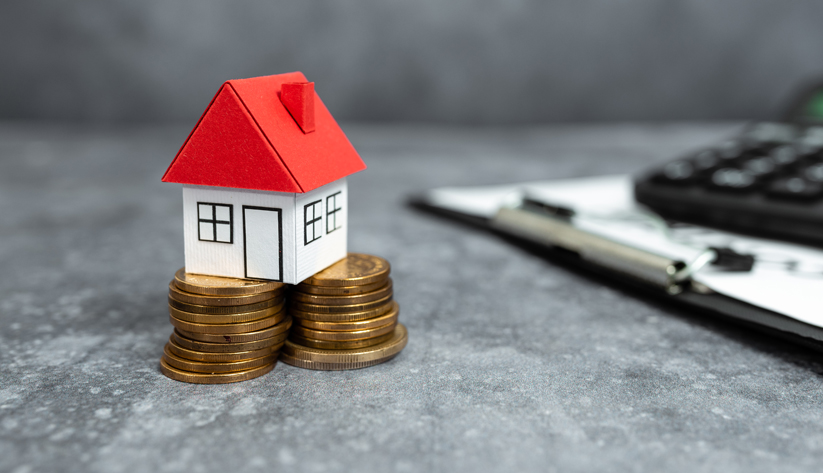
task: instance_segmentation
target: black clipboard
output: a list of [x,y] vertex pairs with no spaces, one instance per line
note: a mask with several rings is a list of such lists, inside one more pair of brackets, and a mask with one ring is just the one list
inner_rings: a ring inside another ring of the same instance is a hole
[[[619,264],[604,264],[600,261],[584,258],[580,253],[558,244],[552,236],[541,233],[557,228],[565,222],[562,210],[541,208],[525,202],[517,206],[506,209],[491,218],[487,218],[466,214],[441,206],[424,193],[410,198],[408,204],[417,210],[471,227],[496,234],[506,241],[538,253],[549,259],[579,268],[588,273],[605,276],[621,285],[628,285],[651,297],[662,298],[673,303],[690,307],[723,319],[778,338],[819,351],[823,351],[823,329],[770,310],[715,292],[689,280],[677,282],[675,291],[660,284],[660,277],[652,281],[642,275],[630,274],[622,270]],[[512,221],[521,217],[534,222],[546,221],[549,225],[525,231]]]

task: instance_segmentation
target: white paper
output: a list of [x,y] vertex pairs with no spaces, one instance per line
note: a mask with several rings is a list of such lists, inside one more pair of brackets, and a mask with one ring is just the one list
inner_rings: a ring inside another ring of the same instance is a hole
[[820,304],[823,293],[823,251],[812,247],[757,238],[692,225],[680,224],[670,227],[652,213],[634,202],[631,177],[622,175],[579,179],[533,182],[503,186],[464,188],[443,188],[432,191],[429,195],[431,204],[459,212],[491,219],[501,205],[525,195],[532,199],[572,209],[577,213],[573,224],[583,229],[659,254],[689,262],[707,246],[728,247],[739,253],[755,255],[756,263],[751,272],[729,272],[709,265],[694,273],[693,279],[722,294],[823,328],[823,309]]

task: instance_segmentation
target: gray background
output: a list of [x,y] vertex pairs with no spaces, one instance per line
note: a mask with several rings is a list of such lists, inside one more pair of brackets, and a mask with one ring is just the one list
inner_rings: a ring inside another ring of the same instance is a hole
[[416,212],[403,204],[408,194],[434,186],[508,182],[631,171],[731,132],[726,126],[573,126],[491,130],[445,130],[441,127],[346,126],[346,131],[371,168],[350,178],[350,249],[382,255],[392,263],[395,293],[410,336],[407,348],[394,361],[371,368],[344,372],[313,372],[281,364],[261,378],[233,385],[199,386],[170,381],[159,372],[159,358],[171,332],[166,304],[167,283],[183,262],[181,188],[158,180],[189,127],[101,131],[0,125],[0,472],[365,472],[704,472],[735,473],[819,471],[823,458],[823,366],[820,355],[671,304],[665,305],[622,287],[537,257],[490,234]]
[[776,116],[794,85],[823,73],[823,3],[812,0],[448,0],[229,1],[225,0],[6,0],[0,4],[0,119],[35,119],[148,122],[196,119],[224,80],[298,70],[305,72],[338,119],[431,121],[460,123],[513,124],[552,121],[711,119],[762,119]]
[[[44,0],[0,2],[0,120],[0,186],[0,472],[328,471],[401,472],[554,471],[715,472],[818,471],[823,460],[820,355],[683,308],[662,304],[615,284],[535,256],[496,237],[413,211],[404,204],[409,194],[437,186],[485,184],[632,172],[733,132],[739,125],[707,124],[529,125],[545,121],[763,118],[773,116],[793,85],[823,69],[819,2],[614,0],[527,2],[350,0],[276,2]],[[350,180],[350,250],[382,255],[391,261],[401,321],[409,328],[409,346],[389,364],[347,372],[312,372],[280,364],[265,377],[234,385],[198,386],[174,382],[158,372],[159,357],[171,331],[165,302],[168,281],[183,262],[180,186],[162,184],[159,178],[222,80],[293,70],[307,72],[370,168]],[[477,128],[434,125],[353,124],[346,119],[448,122],[452,124],[527,125]],[[41,119],[76,123],[26,123]]]

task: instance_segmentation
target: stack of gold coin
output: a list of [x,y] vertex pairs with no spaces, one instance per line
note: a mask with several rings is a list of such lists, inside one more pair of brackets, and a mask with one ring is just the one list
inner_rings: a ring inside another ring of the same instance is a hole
[[408,338],[406,327],[398,323],[399,306],[393,299],[393,285],[390,276],[390,264],[384,259],[376,256],[354,253],[349,253],[347,257],[311,277],[294,287],[290,297],[289,312],[295,323],[279,358],[288,364],[304,368],[322,370],[340,370],[361,368],[385,362],[397,355],[406,345]]
[[170,378],[190,383],[213,384],[243,381],[263,375],[273,369],[292,323],[285,310],[285,284],[275,282],[207,276],[187,273],[181,268],[169,286],[169,299],[170,321],[175,328],[161,358],[161,371]]

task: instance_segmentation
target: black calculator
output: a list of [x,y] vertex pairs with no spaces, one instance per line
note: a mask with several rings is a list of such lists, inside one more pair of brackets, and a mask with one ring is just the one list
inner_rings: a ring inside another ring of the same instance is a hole
[[667,219],[697,223],[757,235],[823,245],[823,86],[808,89],[782,122],[755,123],[745,129],[739,136],[711,147],[697,150],[643,174],[635,180],[635,199]]

